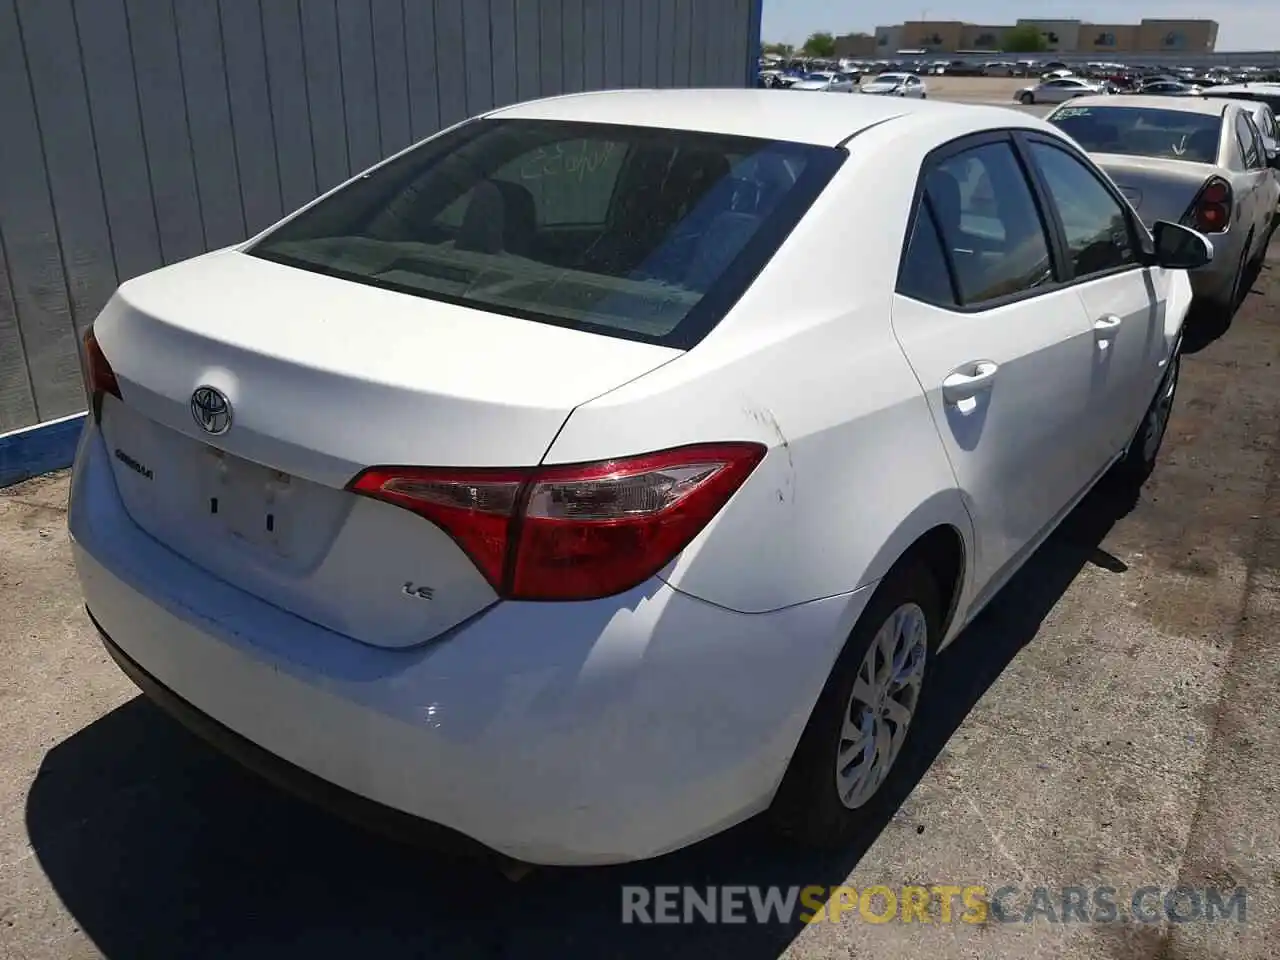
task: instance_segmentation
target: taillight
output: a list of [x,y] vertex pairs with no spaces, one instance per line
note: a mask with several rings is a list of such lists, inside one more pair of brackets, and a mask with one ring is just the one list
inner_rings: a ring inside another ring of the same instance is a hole
[[1224,180],[1218,177],[1211,177],[1200,190],[1183,220],[1184,223],[1204,233],[1221,233],[1229,227],[1231,219],[1232,193],[1230,185]]
[[364,470],[349,486],[352,491],[400,506],[430,520],[452,537],[469,556],[489,582],[497,588],[504,582],[511,523],[519,504],[520,495],[527,481],[527,473],[520,471],[411,468],[380,468]]
[[95,420],[100,417],[102,395],[109,394],[121,399],[119,383],[91,328],[85,334],[83,339],[85,364],[86,391],[88,395]]
[[763,445],[737,442],[699,445],[595,463],[507,470],[400,467],[375,467],[364,471],[349,484],[349,490],[403,507],[435,523],[463,549],[501,597],[524,600],[586,600],[617,594],[645,581],[672,560],[720,510],[765,455]]

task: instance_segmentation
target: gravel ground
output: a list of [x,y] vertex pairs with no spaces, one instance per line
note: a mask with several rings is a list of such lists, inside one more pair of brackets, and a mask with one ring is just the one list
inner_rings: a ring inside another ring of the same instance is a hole
[[943,76],[925,76],[928,95],[933,98],[974,102],[999,101],[999,102],[1012,101],[1014,92],[1024,87],[1033,85],[1038,81],[1034,78],[964,77],[951,77]]
[[[368,837],[254,780],[189,736],[140,698],[105,656],[82,611],[64,534],[66,477],[52,476],[0,491],[0,638],[7,660],[0,689],[0,959],[51,960],[86,958],[570,957],[913,958],[924,956],[1093,960],[1269,960],[1280,953],[1280,657],[1280,243],[1229,329],[1200,316],[1191,334],[1177,406],[1158,471],[1135,504],[1100,491],[1086,501],[949,653],[923,717],[929,736],[899,810],[887,823],[868,823],[865,838],[841,856],[819,857],[778,849],[754,823],[654,863],[586,871],[539,870],[515,885],[474,864],[458,863]],[[1034,887],[1115,887],[1123,916],[1129,893],[1141,886],[1247,888],[1247,922],[1065,923],[869,923],[852,912],[839,923],[623,927],[619,922],[622,884],[873,885],[1009,885],[1019,915]]]

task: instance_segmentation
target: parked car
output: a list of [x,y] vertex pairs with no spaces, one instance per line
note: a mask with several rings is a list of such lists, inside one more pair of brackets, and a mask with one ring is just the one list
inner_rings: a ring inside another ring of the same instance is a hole
[[1254,83],[1244,83],[1218,86],[1202,91],[1202,95],[1209,98],[1218,98],[1223,97],[1252,104],[1251,112],[1258,127],[1263,136],[1269,158],[1280,152],[1280,124],[1276,121],[1280,113],[1280,84]]
[[1141,78],[1136,74],[1126,71],[1110,72],[1105,78],[1105,82],[1111,86],[1117,92],[1133,92],[1141,86]]
[[[702,89],[583,94],[509,106],[448,129],[377,165],[247,241],[124,282],[85,338],[90,411],[78,449],[68,512],[73,551],[88,610],[118,665],[163,707],[254,768],[353,814],[435,821],[519,861],[586,865],[658,856],[763,811],[784,835],[838,847],[898,797],[885,787],[905,754],[940,651],[967,625],[1090,488],[1113,468],[1138,483],[1152,467],[1172,408],[1191,269],[1212,253],[1195,229],[1159,222],[1150,234],[1104,174],[1054,125],[997,107]],[[876,225],[863,241],[846,230],[850,222]]]
[[1263,142],[1246,105],[1229,99],[1116,96],[1077,100],[1054,111],[1047,119],[1073,137],[1114,180],[1147,224],[1166,219],[1195,227],[1208,237],[1216,250],[1212,263],[1191,275],[1195,294],[1225,311],[1232,311],[1244,293],[1243,282],[1250,265],[1261,262],[1275,226],[1280,187],[1266,157]]
[[1195,96],[1200,94],[1204,88],[1190,83],[1175,81],[1159,80],[1145,83],[1135,92],[1141,95],[1148,96]]
[[859,79],[856,75],[846,74],[830,71],[823,71],[809,74],[791,85],[790,89],[794,91],[815,91],[853,93],[858,87]]
[[960,60],[953,60],[947,63],[936,72],[952,76],[984,76],[984,71],[983,65],[974,61]]
[[915,98],[920,99],[927,99],[927,84],[918,76],[908,73],[883,73],[861,85],[861,92],[868,94]]
[[1280,127],[1277,123],[1277,119],[1270,106],[1259,100],[1239,101],[1249,113],[1262,139],[1264,152],[1268,165],[1274,167],[1274,162],[1280,154]]
[[1022,88],[1015,93],[1014,99],[1024,104],[1045,103],[1059,103],[1078,97],[1098,94],[1104,92],[1101,84],[1080,78],[1067,77],[1046,80],[1032,86]]
[[1280,83],[1252,83],[1245,83],[1221,85],[1206,89],[1202,92],[1205,97],[1226,97],[1231,99],[1255,101],[1267,104],[1275,114],[1280,115]]

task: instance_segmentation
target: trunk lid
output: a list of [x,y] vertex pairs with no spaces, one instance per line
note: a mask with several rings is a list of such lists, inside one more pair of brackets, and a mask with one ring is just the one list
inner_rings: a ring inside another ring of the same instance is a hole
[[1158,219],[1177,223],[1187,211],[1203,184],[1214,174],[1226,176],[1216,165],[1161,158],[1153,158],[1097,153],[1091,158],[1112,178],[1149,229]]
[[[95,334],[119,381],[124,402],[104,397],[101,425],[124,506],[141,529],[211,574],[313,622],[371,644],[397,648],[425,642],[495,602],[495,593],[463,550],[436,526],[399,508],[350,493],[344,487],[362,468],[379,464],[484,467],[535,466],[574,407],[662,365],[679,351],[446,304],[292,268],[233,251],[218,251],[124,283],[95,324]],[[192,395],[209,386],[229,401],[230,424],[215,436],[198,424]]]

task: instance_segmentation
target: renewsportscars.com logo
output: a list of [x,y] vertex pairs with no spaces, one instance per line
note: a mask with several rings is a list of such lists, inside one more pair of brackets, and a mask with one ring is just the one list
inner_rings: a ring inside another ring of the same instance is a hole
[[626,886],[622,887],[622,923],[627,924],[672,924],[817,923],[830,922],[978,924],[1001,923],[1093,924],[1138,923],[1247,922],[1247,889],[1143,886],[1125,892],[1109,886],[1035,887],[939,884],[865,887],[839,886]]

